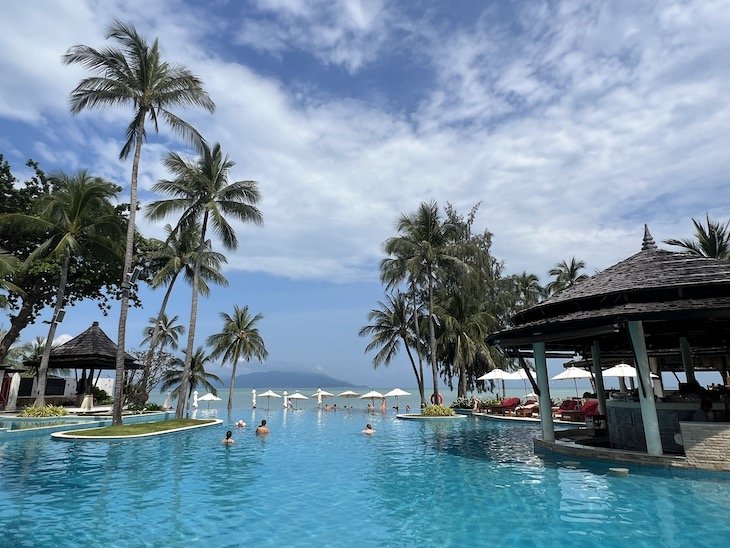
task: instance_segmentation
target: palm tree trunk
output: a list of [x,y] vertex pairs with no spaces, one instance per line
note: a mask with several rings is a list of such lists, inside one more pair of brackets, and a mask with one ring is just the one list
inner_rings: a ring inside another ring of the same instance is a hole
[[424,400],[424,384],[422,374],[420,376],[408,344],[406,338],[402,337],[404,344],[405,349],[409,358],[415,376],[417,380],[417,384],[419,391],[420,396],[422,401]]
[[27,297],[23,299],[21,307],[17,314],[10,319],[10,328],[5,334],[0,343],[0,363],[3,363],[12,345],[18,338],[22,330],[27,326],[30,321],[35,302]]
[[459,369],[459,378],[458,397],[462,398],[466,398],[466,368],[464,360],[460,360]]
[[121,281],[122,293],[120,307],[120,312],[117,341],[113,410],[112,425],[122,425],[122,414],[124,387],[126,326],[127,322],[129,302],[129,279],[134,249],[135,222],[137,206],[138,173],[143,139],[144,123],[142,118],[142,123],[137,126],[135,140],[135,152],[133,162],[130,189],[130,206],[126,236],[125,251]]
[[36,398],[34,404],[36,406],[45,406],[45,393],[47,382],[47,375],[51,349],[57,326],[56,317],[63,306],[63,302],[67,280],[70,258],[70,254],[66,253],[63,258],[61,269],[59,284],[56,296],[56,301],[47,336],[37,376],[37,387]]
[[141,382],[140,382],[142,390],[145,394],[149,392],[148,382],[149,382],[151,366],[155,350],[159,342],[160,324],[165,313],[167,303],[171,294],[173,286],[180,271],[177,271],[170,282],[167,289],[160,307],[155,325],[151,337],[150,346],[145,358],[144,368]]
[[425,384],[422,355],[420,344],[420,334],[418,316],[417,298],[416,291],[415,281],[411,281],[411,291],[413,303],[413,311],[415,335],[416,354],[418,359],[418,366],[420,374],[416,376],[420,379],[419,390],[420,388],[421,407],[426,406],[425,389]]
[[187,387],[190,382],[191,369],[193,354],[196,323],[197,319],[198,289],[203,252],[205,247],[205,239],[208,217],[207,210],[204,215],[201,230],[201,237],[196,255],[192,287],[193,285],[187,344],[182,378],[181,383],[182,388],[181,392],[181,396],[178,400],[176,410],[176,418],[183,418],[187,407],[188,395]]
[[231,383],[230,383],[228,399],[227,408],[229,416],[231,415],[233,404],[233,392],[236,374],[237,363],[238,359],[233,360],[232,368]]
[[434,320],[433,313],[433,308],[434,304],[433,295],[432,272],[430,266],[427,267],[429,302],[429,329],[431,357],[430,355],[433,379],[433,395],[434,403],[439,404],[438,378],[438,372],[436,350],[436,341]]

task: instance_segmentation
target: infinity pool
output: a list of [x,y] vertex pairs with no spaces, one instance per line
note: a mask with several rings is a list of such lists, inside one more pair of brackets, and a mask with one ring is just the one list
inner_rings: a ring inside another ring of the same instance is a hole
[[[117,442],[63,442],[41,436],[0,443],[0,546],[492,546],[726,546],[730,528],[724,510],[730,497],[730,476],[669,472],[657,469],[632,467],[629,477],[608,476],[608,464],[581,464],[547,461],[533,455],[531,439],[540,426],[514,425],[470,418],[452,422],[428,423],[396,420],[393,416],[367,415],[362,411],[283,411],[236,412],[224,425],[144,440]],[[267,438],[256,438],[252,425],[266,417],[272,432]],[[235,445],[219,444],[227,429],[234,430]],[[377,432],[371,438],[360,433],[366,422],[372,423]],[[250,425],[239,431],[231,425],[241,417]]]

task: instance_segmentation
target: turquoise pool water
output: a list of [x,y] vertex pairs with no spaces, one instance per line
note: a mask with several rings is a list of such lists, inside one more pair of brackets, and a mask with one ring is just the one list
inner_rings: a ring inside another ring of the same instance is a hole
[[[288,411],[278,410],[235,413],[223,426],[131,442],[61,442],[42,436],[0,443],[0,546],[490,546],[726,546],[730,528],[725,510],[730,499],[730,476],[665,472],[657,469],[632,467],[628,478],[609,477],[606,464],[571,465],[534,456],[531,439],[540,426],[506,424],[470,418],[452,422],[428,423],[395,420],[393,416],[367,415],[361,410],[346,412]],[[256,438],[252,426],[265,417],[272,431],[267,438]],[[234,431],[235,445],[219,444],[227,428]],[[370,438],[359,432],[370,421],[378,432]],[[250,423],[243,431],[231,426],[240,417]]]

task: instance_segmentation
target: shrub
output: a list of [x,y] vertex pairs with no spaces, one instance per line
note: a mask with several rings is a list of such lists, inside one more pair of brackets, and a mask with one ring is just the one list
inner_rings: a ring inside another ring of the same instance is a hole
[[25,407],[19,414],[20,417],[51,417],[67,415],[67,410],[60,406],[50,405],[36,407],[33,405]]
[[452,408],[441,405],[435,405],[431,404],[433,405],[428,405],[421,410],[421,415],[426,416],[452,416],[455,414]]
[[162,405],[154,403],[149,403],[144,406],[144,410],[147,411],[165,411],[165,409]]
[[96,405],[108,405],[113,403],[113,399],[106,391],[95,386],[93,386],[91,390],[94,397],[94,401]]

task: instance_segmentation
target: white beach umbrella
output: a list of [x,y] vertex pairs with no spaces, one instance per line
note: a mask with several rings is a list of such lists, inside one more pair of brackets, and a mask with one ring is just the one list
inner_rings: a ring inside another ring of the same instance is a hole
[[556,376],[552,377],[552,380],[567,380],[571,379],[574,380],[575,387],[576,393],[576,397],[578,395],[577,379],[582,378],[592,378],[592,374],[588,371],[583,369],[572,366],[570,366],[562,372]]
[[510,373],[498,368],[496,368],[482,376],[476,380],[502,380],[502,397],[505,398],[505,389],[504,380],[513,380],[512,372]]
[[352,397],[357,397],[360,395],[359,394],[351,390],[346,390],[336,395],[339,397],[351,398]]
[[[310,399],[306,396],[298,392],[295,392],[289,396],[289,400],[300,400],[307,400]],[[295,404],[295,409],[296,407],[296,402]]]
[[270,408],[270,398],[273,397],[279,398],[283,396],[276,393],[271,390],[267,390],[267,391],[260,394],[259,393],[259,397],[267,397],[267,410],[271,409]]
[[221,398],[211,393],[206,393],[206,394],[202,396],[197,399],[198,402],[202,401],[206,401],[207,403],[207,407],[209,410],[210,402],[213,401],[221,401]]
[[257,396],[256,391],[255,389],[252,389],[252,408],[255,409],[256,407],[256,400]]
[[321,406],[322,400],[322,398],[330,397],[334,396],[334,394],[324,391],[320,388],[318,388],[316,392],[311,396],[317,398],[317,403],[318,407]]
[[527,386],[526,381],[531,377],[533,381],[536,381],[536,376],[534,371],[530,369],[529,376],[523,367],[513,372],[509,373],[510,377],[508,380],[522,380],[525,391],[527,394]]
[[[616,365],[603,371],[602,373],[604,377],[637,377],[637,372],[636,368],[628,364],[624,363],[620,363]],[[658,376],[651,372],[651,378],[658,378]]]
[[360,396],[360,399],[371,399],[373,407],[374,407],[374,399],[377,398],[382,398],[385,396],[381,393],[373,390],[374,391],[367,392],[367,393]]
[[390,397],[395,396],[396,398],[396,409],[399,409],[399,402],[398,397],[401,396],[410,396],[411,394],[399,388],[395,388],[385,394],[384,393],[384,397]]

